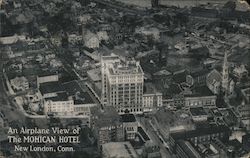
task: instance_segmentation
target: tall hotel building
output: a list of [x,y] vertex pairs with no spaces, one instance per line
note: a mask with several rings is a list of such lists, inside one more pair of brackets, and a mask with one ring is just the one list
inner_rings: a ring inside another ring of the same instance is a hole
[[115,107],[119,114],[130,112],[131,113],[143,113],[143,83],[144,85],[143,71],[139,63],[133,59],[129,59],[123,60],[116,56],[103,56],[101,62],[102,85],[102,95],[101,99],[103,105]]

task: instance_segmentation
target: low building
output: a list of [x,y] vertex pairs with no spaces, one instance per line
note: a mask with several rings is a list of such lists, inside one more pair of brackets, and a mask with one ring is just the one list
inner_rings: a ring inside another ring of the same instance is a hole
[[136,120],[134,115],[132,114],[123,114],[122,116],[121,114],[121,119],[123,123],[124,133],[125,131],[125,136],[126,140],[135,140],[136,136],[136,135],[138,132],[138,122]]
[[205,106],[215,106],[216,104],[216,96],[212,95],[214,96],[196,96],[192,95],[194,96],[185,96],[185,100],[184,102],[186,103],[184,103],[186,107],[190,107]]
[[97,34],[99,41],[108,41],[109,39],[109,37],[106,31],[101,31],[97,32]]
[[4,121],[1,115],[0,116],[0,128],[3,128],[4,126]]
[[41,93],[35,92],[31,92],[25,95],[26,99],[27,97],[28,102],[32,103],[39,102],[42,98]]
[[146,158],[160,158],[162,157],[160,151],[160,147],[152,142],[150,141],[149,141],[145,143],[144,148],[144,153]]
[[169,106],[176,107],[183,107],[185,102],[184,103],[184,98],[183,91],[179,84],[170,84],[168,87],[163,90],[163,98],[164,96],[163,100],[164,104]]
[[248,72],[245,66],[246,65],[242,65],[235,67],[233,70],[233,74],[240,79],[244,77],[247,77],[248,76]]
[[129,157],[134,158],[138,158],[138,156],[135,151],[131,144],[128,142],[109,142],[111,143],[107,143],[102,146],[102,157],[105,158],[131,158]]
[[202,158],[202,157],[199,153],[192,145],[189,141],[188,141],[181,140],[177,142],[176,154],[178,158]]
[[19,41],[24,41],[26,38],[27,37],[23,35],[19,36],[15,34],[16,35],[5,37],[0,37],[0,43],[4,45],[8,45],[17,43]]
[[229,140],[229,137],[231,133],[229,128],[225,126],[212,126],[210,127],[209,127],[198,129],[188,131],[171,133],[169,137],[170,141],[170,148],[171,152],[176,153],[177,151],[177,147],[178,141],[183,140],[189,141],[195,146],[196,146],[201,143],[206,142],[208,142],[217,139],[222,140],[220,141],[225,142]]
[[138,34],[143,35],[147,37],[151,36],[153,40],[157,41],[158,40],[160,39],[160,33],[159,29],[150,27],[149,28],[143,27],[139,28],[136,28],[135,33]]
[[69,82],[62,84],[61,83],[56,81],[57,82],[51,82],[41,83],[39,88],[38,95],[42,99],[44,106],[44,112],[45,114],[66,115],[80,115],[89,119],[91,115],[90,108],[96,106],[97,104],[93,101],[91,97],[87,92],[87,91],[82,88],[80,88],[78,83],[75,81]]
[[237,108],[238,111],[241,117],[241,119],[244,119],[242,120],[246,119],[250,119],[250,104],[241,104],[243,105],[239,105]]
[[202,86],[200,87],[196,87],[193,89],[192,90],[192,94],[186,95],[184,97],[184,105],[187,107],[191,107],[208,106],[215,106],[216,104],[216,102],[217,96],[212,93],[206,86]]
[[172,79],[172,73],[166,70],[161,70],[157,72],[155,72],[152,76],[152,78],[154,83],[164,85],[162,86],[169,85],[171,83]]
[[56,81],[54,82],[49,82],[38,84],[40,85],[39,88],[39,92],[42,97],[42,98],[46,99],[44,98],[56,97],[57,95],[57,93],[65,92],[65,91],[60,82]]
[[91,113],[90,108],[97,106],[97,103],[95,102],[87,91],[87,87],[83,86],[80,87],[79,84],[82,84],[76,81],[73,81],[69,82],[62,84],[63,90],[64,88],[68,95],[68,96],[72,97],[74,101],[74,114],[76,115],[80,115],[90,119]]
[[69,43],[74,44],[80,43],[82,40],[82,36],[77,34],[70,34],[69,36],[68,34],[68,39]]
[[97,108],[99,107],[95,107],[91,108],[91,120],[92,124],[91,125],[95,138],[96,136],[98,149],[101,149],[103,144],[111,142],[117,142],[124,141],[125,136],[124,135],[123,123],[121,122],[121,118],[116,111],[114,107],[110,106],[109,106],[102,109]]
[[243,102],[246,104],[250,103],[250,87],[246,87],[248,88],[241,89],[241,93],[243,98]]
[[192,120],[195,122],[200,122],[207,121],[208,115],[205,111],[203,107],[197,107],[195,108],[190,108],[190,113],[192,117]]
[[23,76],[21,77],[17,77],[13,79],[10,80],[10,82],[11,86],[14,91],[24,91],[28,89],[29,89],[29,83],[27,79]]
[[45,55],[45,59],[48,60],[54,59],[56,57],[55,54],[51,53],[49,53]]
[[245,134],[247,135],[242,136],[242,143],[243,147],[245,150],[250,152],[250,134]]
[[145,83],[144,88],[143,99],[142,97],[143,103],[143,111],[145,112],[152,111],[154,109],[158,107],[161,107],[163,105],[162,100],[162,93],[158,92],[157,91],[153,84],[149,83]]
[[236,158],[240,157],[242,158],[245,157],[243,158],[249,157],[249,153],[246,149],[245,151],[243,144],[241,142],[240,143],[238,139],[232,139],[230,140],[226,143],[225,143],[227,154],[228,157],[231,158],[238,157]]
[[239,113],[234,109],[236,108],[229,108],[225,109],[220,109],[220,111],[223,117],[223,121],[225,122],[225,125],[233,129],[236,128],[240,127],[241,118]]
[[99,44],[100,42],[97,35],[89,31],[87,31],[83,36],[84,45],[89,48],[99,48]]
[[40,84],[50,82],[54,82],[59,80],[59,78],[58,74],[52,73],[44,73],[37,76],[37,85],[39,88]]
[[63,64],[60,60],[52,59],[49,63],[52,68],[57,68],[57,69],[63,66]]
[[86,104],[84,101],[80,100],[74,100],[74,113],[78,115],[82,115],[88,117],[90,117],[91,113],[90,108],[96,106],[96,104]]
[[176,150],[177,154],[176,154],[178,158],[199,158],[203,157],[216,158],[226,158],[227,156],[227,151],[226,147],[222,142],[217,139],[218,140],[212,140],[207,142],[199,143],[198,145],[194,145],[191,141],[183,140],[179,140],[177,143],[177,148]]
[[48,114],[63,115],[73,115],[74,113],[74,101],[72,97],[68,97],[68,95],[64,92],[62,93],[56,93],[56,96],[51,97],[47,98],[44,99],[44,113],[50,115]]
[[101,24],[97,27],[99,27],[98,30],[101,31],[105,31],[109,32],[112,31],[113,28],[112,27],[110,24]]
[[249,131],[250,131],[250,104],[242,104],[238,106],[237,109],[238,112],[241,118],[242,125]]

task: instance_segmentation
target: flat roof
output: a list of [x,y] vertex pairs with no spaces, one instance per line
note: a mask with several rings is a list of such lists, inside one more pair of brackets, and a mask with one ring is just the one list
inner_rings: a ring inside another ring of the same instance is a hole
[[187,97],[200,97],[205,96],[203,97],[208,96],[215,96],[210,89],[206,86],[198,86],[200,87],[196,87],[192,88],[192,94],[184,95]]
[[56,81],[52,82],[41,83],[39,89],[42,95],[49,93],[52,93],[61,92],[65,91],[60,82]]
[[142,74],[143,72],[143,71],[140,65],[134,60],[132,61],[128,61],[124,62],[120,61],[120,62],[113,63],[112,67],[109,68],[109,70],[110,74],[114,75],[125,74]]
[[195,108],[190,108],[190,111],[193,116],[206,115],[207,115],[207,114],[204,109],[203,107],[193,107]]
[[[71,81],[63,84],[62,85],[62,86],[69,95],[69,96],[73,96],[73,98],[76,104],[90,104],[95,103],[93,99],[91,97],[87,91],[87,89],[88,88],[85,87],[81,88],[77,82],[78,81]],[[85,90],[84,88],[85,88],[86,88]]]
[[190,142],[182,140],[178,141],[177,143],[188,156],[188,157],[193,158],[201,158],[201,156],[195,149],[191,144]]
[[110,106],[105,106],[102,110],[101,108],[96,106],[97,107],[92,107],[91,109],[91,113],[94,117],[94,121],[96,126],[99,127],[105,127],[109,126],[108,127],[113,125],[122,123],[121,120],[120,114],[119,116],[118,113],[115,109],[114,107]]
[[38,73],[38,77],[43,77],[48,76],[59,75],[55,72],[44,71],[42,72],[39,74]]
[[136,122],[135,116],[132,114],[124,114],[119,116],[121,116],[122,123],[123,122]]
[[57,93],[57,96],[48,98],[45,98],[46,101],[50,101],[49,100],[56,102],[57,101],[68,101],[68,99],[69,101],[68,96],[66,92],[61,92],[63,93]]
[[185,70],[184,72],[178,73],[173,75],[173,81],[176,83],[180,83],[178,84],[185,82],[186,82],[186,77],[187,73]]
[[170,133],[171,136],[176,140],[191,138],[195,137],[200,136],[211,134],[225,132],[230,132],[230,129],[227,127],[222,125],[220,126],[213,126],[209,128],[209,127],[193,130],[181,132]]
[[102,56],[102,60],[118,60],[120,58],[116,55],[112,56]]

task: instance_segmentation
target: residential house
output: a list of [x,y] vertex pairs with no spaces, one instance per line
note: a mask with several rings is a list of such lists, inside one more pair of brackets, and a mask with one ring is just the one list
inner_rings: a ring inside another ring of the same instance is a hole
[[23,75],[22,77],[17,77],[13,79],[10,80],[11,87],[12,87],[14,91],[24,91],[28,89],[29,89],[29,83],[27,79],[27,77],[26,79]]
[[241,64],[243,65],[238,66],[233,69],[233,73],[236,77],[240,79],[244,77],[248,77],[248,72],[245,66],[246,65]]
[[97,35],[89,31],[87,31],[84,35],[83,33],[83,37],[84,45],[89,48],[99,48],[99,44],[100,42]]

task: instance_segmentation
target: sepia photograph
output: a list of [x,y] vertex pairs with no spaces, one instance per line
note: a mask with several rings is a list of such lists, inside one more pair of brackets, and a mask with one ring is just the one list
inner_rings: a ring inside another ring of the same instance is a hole
[[250,158],[250,0],[0,0],[0,158]]

